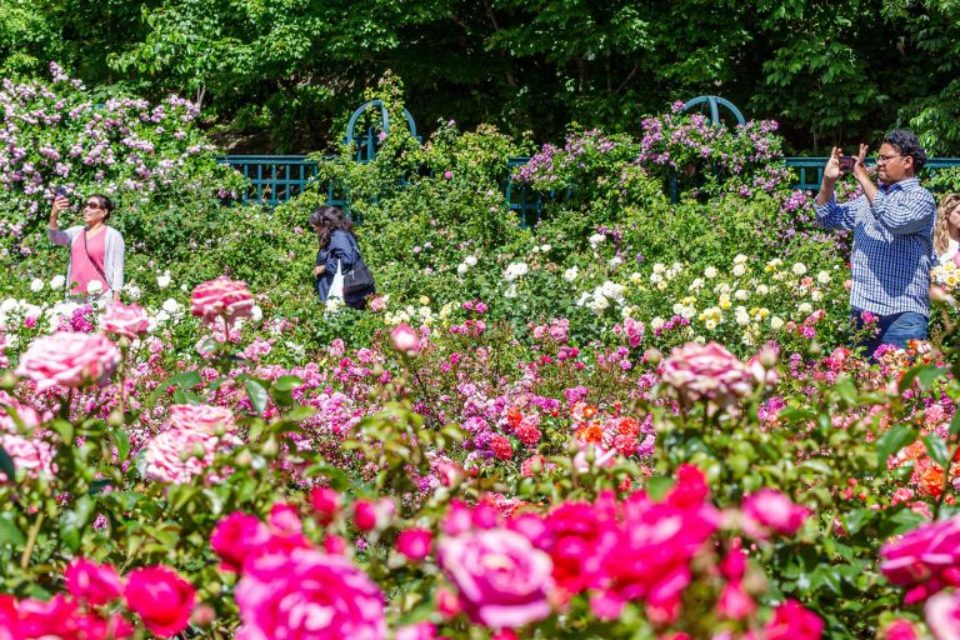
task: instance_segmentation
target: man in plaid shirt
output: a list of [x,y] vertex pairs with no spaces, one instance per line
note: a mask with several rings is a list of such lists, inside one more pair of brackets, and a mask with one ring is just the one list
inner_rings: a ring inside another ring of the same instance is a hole
[[880,344],[891,344],[904,349],[910,339],[926,339],[928,330],[930,271],[933,264],[933,233],[936,205],[933,195],[921,186],[916,176],[927,159],[917,137],[911,131],[895,130],[884,138],[877,159],[879,185],[874,184],[867,172],[865,163],[868,147],[862,144],[852,167],[854,177],[862,187],[863,195],[842,204],[837,203],[833,188],[842,173],[841,148],[834,148],[825,169],[821,186],[815,200],[816,220],[822,228],[853,230],[851,304],[854,321],[862,327],[866,311],[877,317],[878,334],[863,344],[870,357]]

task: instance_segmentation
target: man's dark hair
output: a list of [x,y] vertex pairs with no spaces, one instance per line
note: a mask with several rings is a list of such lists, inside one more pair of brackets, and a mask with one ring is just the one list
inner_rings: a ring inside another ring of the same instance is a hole
[[892,145],[901,155],[913,157],[914,162],[914,174],[919,174],[926,162],[926,155],[917,136],[912,131],[904,129],[897,129],[890,132],[884,137],[883,142]]

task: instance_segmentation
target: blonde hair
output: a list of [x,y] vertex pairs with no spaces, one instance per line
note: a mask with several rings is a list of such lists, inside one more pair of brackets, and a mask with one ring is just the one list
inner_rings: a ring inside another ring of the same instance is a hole
[[934,230],[934,251],[938,256],[944,253],[947,249],[949,245],[949,224],[948,220],[951,212],[960,205],[960,193],[953,193],[945,196],[940,203],[938,208]]

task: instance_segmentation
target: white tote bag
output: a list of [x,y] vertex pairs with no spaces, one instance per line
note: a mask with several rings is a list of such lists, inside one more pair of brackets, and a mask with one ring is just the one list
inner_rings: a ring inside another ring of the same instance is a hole
[[333,298],[338,298],[341,302],[344,300],[343,293],[344,278],[342,273],[340,261],[338,259],[337,270],[332,282],[328,295],[328,301]]

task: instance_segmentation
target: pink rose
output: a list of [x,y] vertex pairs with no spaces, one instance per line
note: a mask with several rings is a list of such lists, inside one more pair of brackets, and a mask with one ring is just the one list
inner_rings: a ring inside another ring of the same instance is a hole
[[144,456],[146,479],[177,484],[187,484],[200,475],[213,463],[218,442],[214,436],[191,430],[174,429],[159,434],[146,444]]
[[431,550],[433,539],[432,533],[429,529],[417,528],[412,528],[404,531],[399,534],[396,541],[396,550],[412,562],[422,562],[429,554]]
[[[16,434],[0,434],[0,444],[13,461],[15,470],[23,470],[27,478],[35,479],[42,476],[50,478],[54,477],[56,469],[53,463],[55,452],[49,443],[36,437],[26,438]],[[5,473],[0,472],[0,483],[7,480]]]
[[219,521],[211,534],[210,544],[222,561],[221,568],[225,570],[239,572],[245,560],[272,536],[269,530],[256,516],[240,512],[235,512]]
[[292,536],[302,534],[302,523],[297,508],[293,505],[288,503],[280,502],[273,505],[268,516],[268,522],[271,530],[278,535],[287,536]]
[[[924,609],[926,622],[928,627],[936,640],[960,640],[960,595],[956,592],[941,592],[930,598],[926,603]],[[905,636],[894,639],[888,636],[888,640],[913,640]],[[918,637],[914,634],[914,638]]]
[[309,497],[310,503],[314,513],[314,516],[318,523],[325,526],[331,523],[336,517],[339,512],[341,504],[340,494],[335,490],[327,487],[314,487],[310,492]]
[[235,588],[235,596],[245,633],[244,640],[338,640],[344,638],[363,640],[383,640],[386,636],[383,594],[367,575],[344,558],[306,549],[296,549],[287,554],[274,554],[260,556],[247,563],[245,575]]
[[399,324],[391,332],[391,341],[393,346],[397,351],[411,355],[415,355],[419,352],[421,347],[419,337],[416,331],[407,324]]
[[664,364],[662,378],[664,382],[675,388],[683,400],[690,403],[702,400],[707,400],[722,406],[732,403],[735,399],[750,393],[752,386],[752,378],[746,366],[723,347],[714,341],[704,345],[692,342],[674,350]]
[[132,340],[147,332],[149,325],[149,321],[146,314],[142,308],[135,304],[128,305],[118,302],[112,302],[107,306],[102,319],[102,327],[105,332],[117,336],[123,336]]
[[764,640],[818,640],[822,637],[823,623],[818,616],[805,608],[798,602],[794,600],[788,600],[774,610],[773,618],[767,624],[764,630]]
[[99,565],[83,558],[76,558],[67,567],[64,576],[68,592],[76,598],[97,606],[106,604],[111,601],[120,597],[123,592],[123,583],[115,569],[109,565]]
[[193,290],[191,297],[191,313],[196,316],[201,316],[207,322],[211,322],[218,317],[222,316],[229,320],[240,317],[246,317],[251,316],[254,300],[245,282],[235,281],[226,276],[221,276],[215,279],[199,285]]
[[460,605],[471,621],[493,628],[515,628],[546,618],[552,610],[547,595],[553,590],[552,563],[548,554],[533,547],[528,539],[513,531],[497,528],[469,531],[458,536],[444,539],[439,544],[439,561],[446,574],[458,589]]
[[169,428],[190,430],[206,434],[216,434],[235,430],[234,416],[229,408],[206,405],[174,405],[169,408],[168,420]]
[[39,338],[31,342],[16,371],[18,376],[27,378],[36,382],[38,393],[57,385],[69,387],[80,387],[87,384],[104,382],[113,372],[121,360],[120,353],[112,342],[104,336],[97,334],[60,332],[50,336]]
[[946,520],[924,524],[906,534],[898,541],[885,544],[880,551],[881,558],[880,571],[894,584],[906,587],[914,587],[905,595],[905,603],[910,604],[924,600],[947,586],[960,586],[960,515]]
[[363,533],[367,533],[374,530],[381,530],[386,528],[392,520],[395,513],[395,506],[392,500],[387,498],[383,498],[375,502],[368,500],[357,500],[354,504],[354,523],[358,529]]
[[[921,640],[914,625],[909,621],[904,619],[897,619],[888,625],[883,631],[882,636],[882,640]],[[954,640],[960,640],[960,626],[954,627],[956,634],[952,636]],[[937,640],[945,640],[938,636]],[[960,619],[956,624],[960,625]]]
[[436,627],[427,621],[418,623],[402,627],[398,629],[395,636],[395,640],[437,640]]
[[776,490],[766,488],[746,497],[741,505],[744,517],[744,531],[756,539],[765,539],[770,531],[785,535],[792,535],[801,527],[809,515],[808,510],[793,503],[788,497]]
[[130,573],[124,595],[128,608],[140,616],[148,630],[161,637],[171,637],[183,631],[187,626],[195,605],[195,588],[175,571],[165,566],[154,566],[135,570]]

